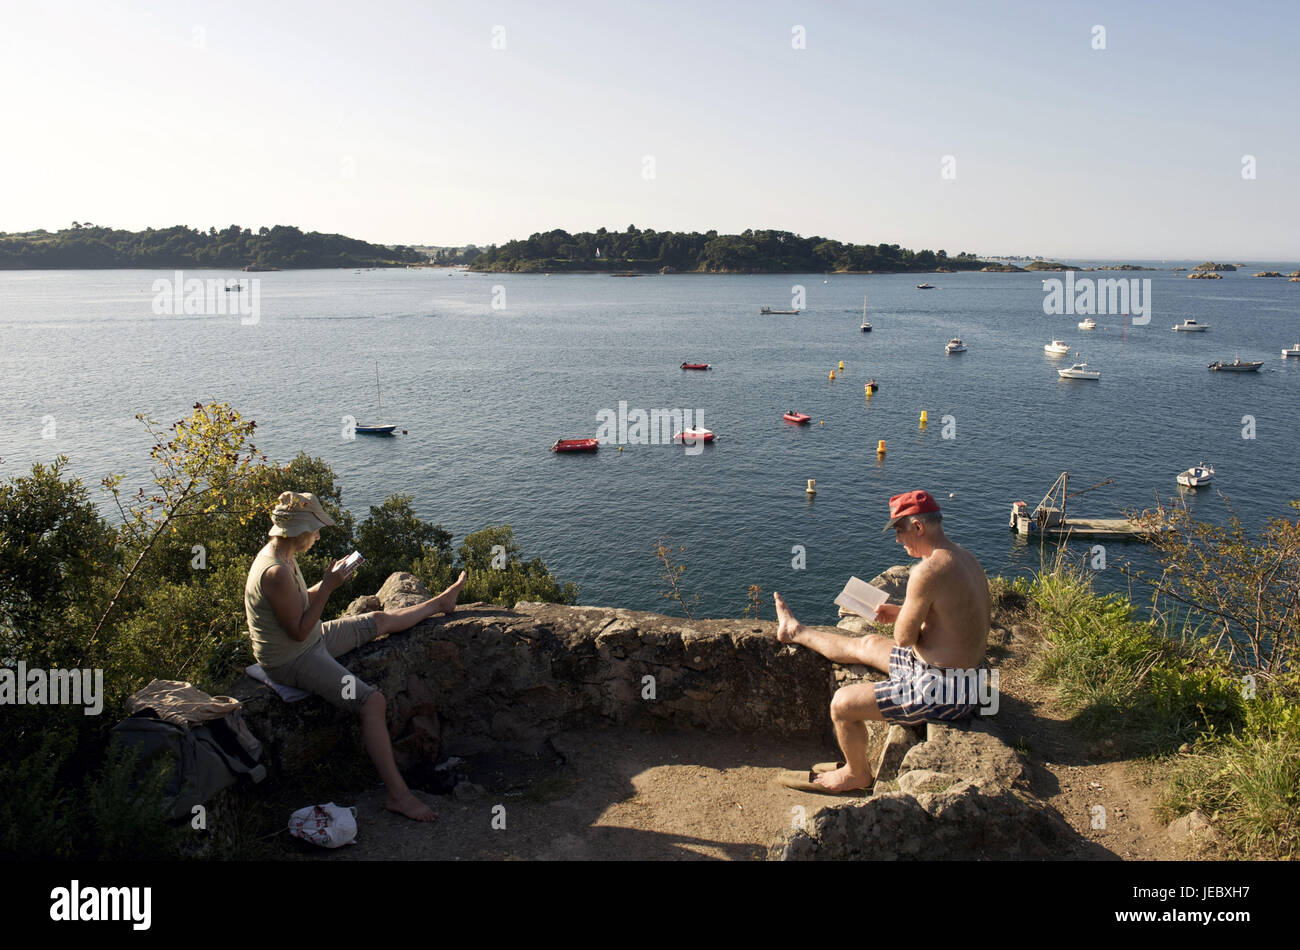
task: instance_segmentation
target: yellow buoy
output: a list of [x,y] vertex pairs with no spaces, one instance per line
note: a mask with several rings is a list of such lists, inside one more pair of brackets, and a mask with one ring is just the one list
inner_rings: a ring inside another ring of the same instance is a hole
[[880,455],[886,454],[886,441],[882,439],[878,441],[877,453]]
[[822,421],[819,421],[819,426],[824,426],[824,420],[820,420]]
[[833,381],[835,380],[835,372],[833,369],[829,374],[829,378],[832,382]]
[[618,449],[619,453],[623,452],[624,447],[620,445]]
[[919,423],[923,426],[927,425],[928,421],[928,415],[927,411],[923,410],[921,411]]
[[816,492],[815,483],[816,485],[815,479],[808,479],[807,482],[806,493],[810,495],[814,495],[818,492]]
[[838,364],[838,369],[842,372],[844,369],[844,363],[841,359]]

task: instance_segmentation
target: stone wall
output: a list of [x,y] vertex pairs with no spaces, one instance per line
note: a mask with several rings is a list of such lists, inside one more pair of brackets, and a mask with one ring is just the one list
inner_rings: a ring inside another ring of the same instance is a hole
[[[453,616],[433,619],[362,647],[343,659],[347,668],[387,696],[390,728],[399,765],[404,769],[450,755],[467,755],[502,746],[536,752],[555,731],[601,725],[656,729],[762,732],[769,735],[831,737],[828,710],[834,687],[830,665],[813,651],[780,647],[775,641],[775,623],[739,620],[689,621],[646,612],[523,602],[509,608],[480,604],[460,605]],[[285,704],[266,686],[244,677],[229,692],[243,702],[251,729],[266,744],[272,768],[291,772],[346,743],[359,743],[357,721],[316,697]],[[403,607],[430,596],[412,574],[393,574],[376,596],[355,600],[348,613]]]

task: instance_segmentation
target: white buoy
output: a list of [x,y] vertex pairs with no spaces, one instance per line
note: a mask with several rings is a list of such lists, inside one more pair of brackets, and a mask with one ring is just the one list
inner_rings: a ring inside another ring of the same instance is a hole
[[815,479],[807,479],[806,493],[811,496],[816,494]]

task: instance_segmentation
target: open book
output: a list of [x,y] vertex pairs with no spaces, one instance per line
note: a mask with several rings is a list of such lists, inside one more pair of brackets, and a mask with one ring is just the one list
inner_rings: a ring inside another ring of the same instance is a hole
[[834,599],[834,603],[846,610],[869,619],[873,619],[876,607],[888,601],[889,597],[886,592],[863,581],[854,575],[849,580],[841,593]]

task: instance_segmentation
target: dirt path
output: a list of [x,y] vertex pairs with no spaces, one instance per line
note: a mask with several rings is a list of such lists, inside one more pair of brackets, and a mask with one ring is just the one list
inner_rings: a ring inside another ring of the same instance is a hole
[[[838,757],[833,745],[816,742],[795,743],[764,736],[716,736],[700,732],[655,734],[613,729],[564,733],[553,740],[554,751],[535,756],[501,756],[467,763],[469,777],[483,792],[469,797],[420,794],[440,814],[439,822],[424,827],[384,811],[382,790],[376,785],[357,795],[358,845],[327,853],[283,836],[276,844],[281,857],[332,860],[641,860],[759,860],[782,831],[828,802],[827,797],[784,789],[775,782],[780,771]],[[1149,860],[1185,857],[1153,814],[1157,790],[1143,782],[1134,767],[1079,737],[1047,688],[1031,682],[1025,670],[1039,644],[1028,629],[1019,625],[1020,637],[995,648],[993,663],[1001,670],[999,725],[1011,743],[1020,740],[1034,774],[1033,792],[1062,815],[1084,840],[1075,858]]]

